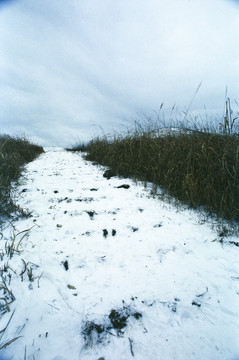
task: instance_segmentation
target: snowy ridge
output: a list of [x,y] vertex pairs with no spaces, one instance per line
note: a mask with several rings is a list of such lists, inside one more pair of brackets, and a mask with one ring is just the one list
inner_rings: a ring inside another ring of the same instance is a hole
[[[238,247],[234,245],[238,240],[235,236],[229,237],[223,245],[218,240],[218,233],[207,223],[202,224],[196,212],[186,210],[178,211],[172,206],[148,196],[148,190],[128,179],[111,178],[107,180],[103,177],[104,169],[83,160],[81,155],[52,148],[26,167],[19,190],[21,197],[18,203],[32,212],[32,218],[18,221],[4,230],[1,242],[1,274],[6,283],[9,293],[1,287],[1,298],[8,295],[8,310],[5,301],[1,300],[1,330],[8,325],[1,337],[0,347],[9,340],[20,337],[0,352],[0,359],[13,360],[27,359],[32,360],[130,360],[160,360],[239,360],[239,276]],[[11,245],[10,240],[15,235],[14,255],[6,254],[6,242]],[[10,304],[10,292],[14,297]]]

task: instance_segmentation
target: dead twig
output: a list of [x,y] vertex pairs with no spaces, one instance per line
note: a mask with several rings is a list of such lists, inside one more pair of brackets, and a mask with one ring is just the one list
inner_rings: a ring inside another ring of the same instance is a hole
[[128,338],[130,346],[131,355],[134,357],[133,346],[133,340],[130,338]]

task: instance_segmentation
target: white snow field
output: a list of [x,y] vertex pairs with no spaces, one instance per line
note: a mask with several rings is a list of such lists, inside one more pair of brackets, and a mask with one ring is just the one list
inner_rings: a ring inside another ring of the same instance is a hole
[[[18,204],[32,213],[32,217],[7,224],[2,233],[0,244],[1,273],[0,300],[1,307],[0,330],[0,360],[11,360],[149,360],[239,360],[239,253],[238,238],[234,235],[221,237],[213,220],[204,222],[198,212],[185,209],[179,209],[161,200],[150,197],[150,191],[140,184],[136,185],[132,180],[113,177],[107,180],[103,175],[105,169],[84,160],[81,154],[51,148],[34,161],[26,166],[18,192]],[[3,345],[15,339],[8,347]]]

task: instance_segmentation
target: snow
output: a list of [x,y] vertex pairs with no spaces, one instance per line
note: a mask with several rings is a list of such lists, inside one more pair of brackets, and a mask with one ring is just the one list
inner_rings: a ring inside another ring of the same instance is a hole
[[[203,360],[239,360],[239,276],[238,247],[232,242],[239,242],[235,235],[229,235],[221,244],[216,225],[212,226],[212,221],[202,221],[202,217],[198,212],[176,207],[158,198],[151,198],[149,189],[128,179],[113,177],[108,180],[103,177],[105,169],[84,160],[81,154],[67,152],[59,148],[49,148],[37,159],[26,166],[18,192],[18,204],[32,213],[32,217],[19,220],[5,227],[0,244],[2,250],[1,263],[2,275],[15,299],[4,313],[4,301],[1,300],[1,331],[12,317],[7,327],[0,337],[0,347],[9,340],[20,337],[0,352],[0,360],[70,360],[128,360],[132,358],[139,360]],[[6,241],[10,245],[15,235],[15,242],[12,247],[16,250],[11,258],[6,253]],[[128,189],[117,187],[124,184],[131,185]],[[1,289],[0,298],[6,296],[6,292]],[[120,323],[121,327],[113,326]]]

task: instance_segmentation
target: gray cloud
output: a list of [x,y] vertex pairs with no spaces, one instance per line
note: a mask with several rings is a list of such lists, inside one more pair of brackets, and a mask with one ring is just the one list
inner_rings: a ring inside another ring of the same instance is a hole
[[69,145],[75,138],[89,139],[101,126],[107,131],[119,128],[138,113],[149,113],[163,102],[170,108],[175,103],[182,109],[187,107],[199,83],[203,82],[192,106],[192,111],[200,111],[206,105],[209,112],[222,112],[226,85],[232,98],[238,97],[239,64],[238,29],[239,9],[235,2],[223,0],[151,0],[122,0],[115,2],[108,0],[97,1],[61,0],[20,0],[11,2],[0,9],[1,30],[0,37],[0,48],[2,55],[0,61],[0,129],[23,133],[43,144]]

